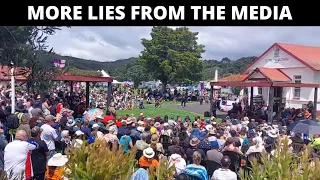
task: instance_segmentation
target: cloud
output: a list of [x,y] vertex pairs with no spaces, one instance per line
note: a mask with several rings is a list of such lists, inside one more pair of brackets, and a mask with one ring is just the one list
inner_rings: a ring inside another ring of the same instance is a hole
[[[248,56],[258,56],[263,53],[266,49],[276,42],[307,45],[314,46],[320,46],[320,41],[316,40],[320,38],[320,27],[191,27],[190,29],[199,33],[199,43],[204,44],[206,51],[203,55],[203,59],[214,59],[221,60],[224,56],[233,59]],[[65,28],[48,38],[48,44],[54,48],[56,53],[87,59],[103,61],[111,61],[138,56],[143,49],[141,42],[141,38],[150,38],[151,27],[73,27],[71,28]]]

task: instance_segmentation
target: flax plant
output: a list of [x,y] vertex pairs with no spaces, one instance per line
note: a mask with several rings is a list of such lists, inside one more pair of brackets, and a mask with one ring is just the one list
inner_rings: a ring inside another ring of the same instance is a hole
[[170,168],[167,158],[164,157],[160,159],[159,164],[160,164],[159,167],[155,168],[152,168],[152,166],[149,170],[149,180],[173,180],[174,178],[175,170],[175,166],[171,166]]
[[97,141],[94,143],[86,146],[85,142],[81,148],[72,148],[67,151],[67,153],[69,160],[66,165],[70,172],[64,175],[71,180],[112,180],[125,180],[130,179],[134,171],[135,161],[135,151],[133,150],[129,153],[124,154],[122,149],[110,151],[105,141]]
[[250,172],[248,174],[248,170],[241,169],[240,174],[241,180],[320,180],[320,163],[318,158],[311,158],[310,155],[311,151],[311,147],[307,146],[305,150],[298,154],[293,154],[289,145],[288,147],[288,139],[281,140],[279,138],[278,141],[277,148],[272,156],[266,153],[262,153],[262,164],[259,164],[255,158],[252,163],[252,168],[250,168]]

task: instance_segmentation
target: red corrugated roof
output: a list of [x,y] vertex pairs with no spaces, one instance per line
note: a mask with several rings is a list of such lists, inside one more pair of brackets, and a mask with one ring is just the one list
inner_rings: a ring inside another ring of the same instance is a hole
[[291,78],[285,74],[280,70],[275,68],[257,68],[244,80],[246,80],[250,79],[251,75],[255,73],[260,73],[270,81],[273,82],[287,82],[291,81]]
[[320,47],[315,47],[299,45],[287,44],[280,43],[276,43],[278,46],[289,54],[293,56],[297,59],[303,62],[303,64],[305,64],[315,69],[316,70],[320,70]]
[[315,47],[300,45],[289,44],[281,43],[275,43],[269,48],[260,56],[257,58],[248,66],[243,70],[243,73],[247,72],[250,67],[258,61],[268,52],[275,46],[287,53],[299,61],[306,66],[313,70],[320,70],[320,47]]
[[[56,77],[52,78],[52,80],[57,81],[66,81],[85,82],[113,82],[113,78],[111,77],[103,77],[85,76],[76,76],[72,75],[69,73],[64,73],[66,74],[57,75]],[[0,64],[0,81],[9,81],[11,80],[11,76],[10,69],[8,66],[1,66]],[[19,75],[15,77],[16,81],[26,81],[27,79],[28,73],[26,69],[18,67],[16,67],[15,70],[15,74],[17,74]],[[26,73],[21,73],[24,71]]]
[[247,78],[248,74],[235,74],[233,75],[227,76],[219,79],[218,81],[242,81]]
[[[11,69],[7,66],[1,66],[0,64],[0,80],[5,81],[10,81],[11,79]],[[18,81],[24,81],[28,78],[26,78],[28,75],[29,74],[27,69],[21,68],[17,67],[19,68],[15,68],[14,74],[15,72],[16,78],[14,78]]]

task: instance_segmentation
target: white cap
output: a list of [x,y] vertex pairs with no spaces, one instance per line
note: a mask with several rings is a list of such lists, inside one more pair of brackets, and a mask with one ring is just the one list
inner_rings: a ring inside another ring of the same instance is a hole
[[92,125],[92,128],[96,128],[100,126],[96,123]]
[[80,130],[78,130],[75,132],[76,136],[84,135],[84,133]]

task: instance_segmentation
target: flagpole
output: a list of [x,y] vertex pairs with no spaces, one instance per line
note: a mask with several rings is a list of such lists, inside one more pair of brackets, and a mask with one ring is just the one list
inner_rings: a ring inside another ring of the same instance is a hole
[[15,63],[11,62],[12,67],[11,68],[11,113],[14,114],[15,112],[15,102],[16,104],[15,99],[15,82],[14,71],[15,67],[14,69],[14,64]]

